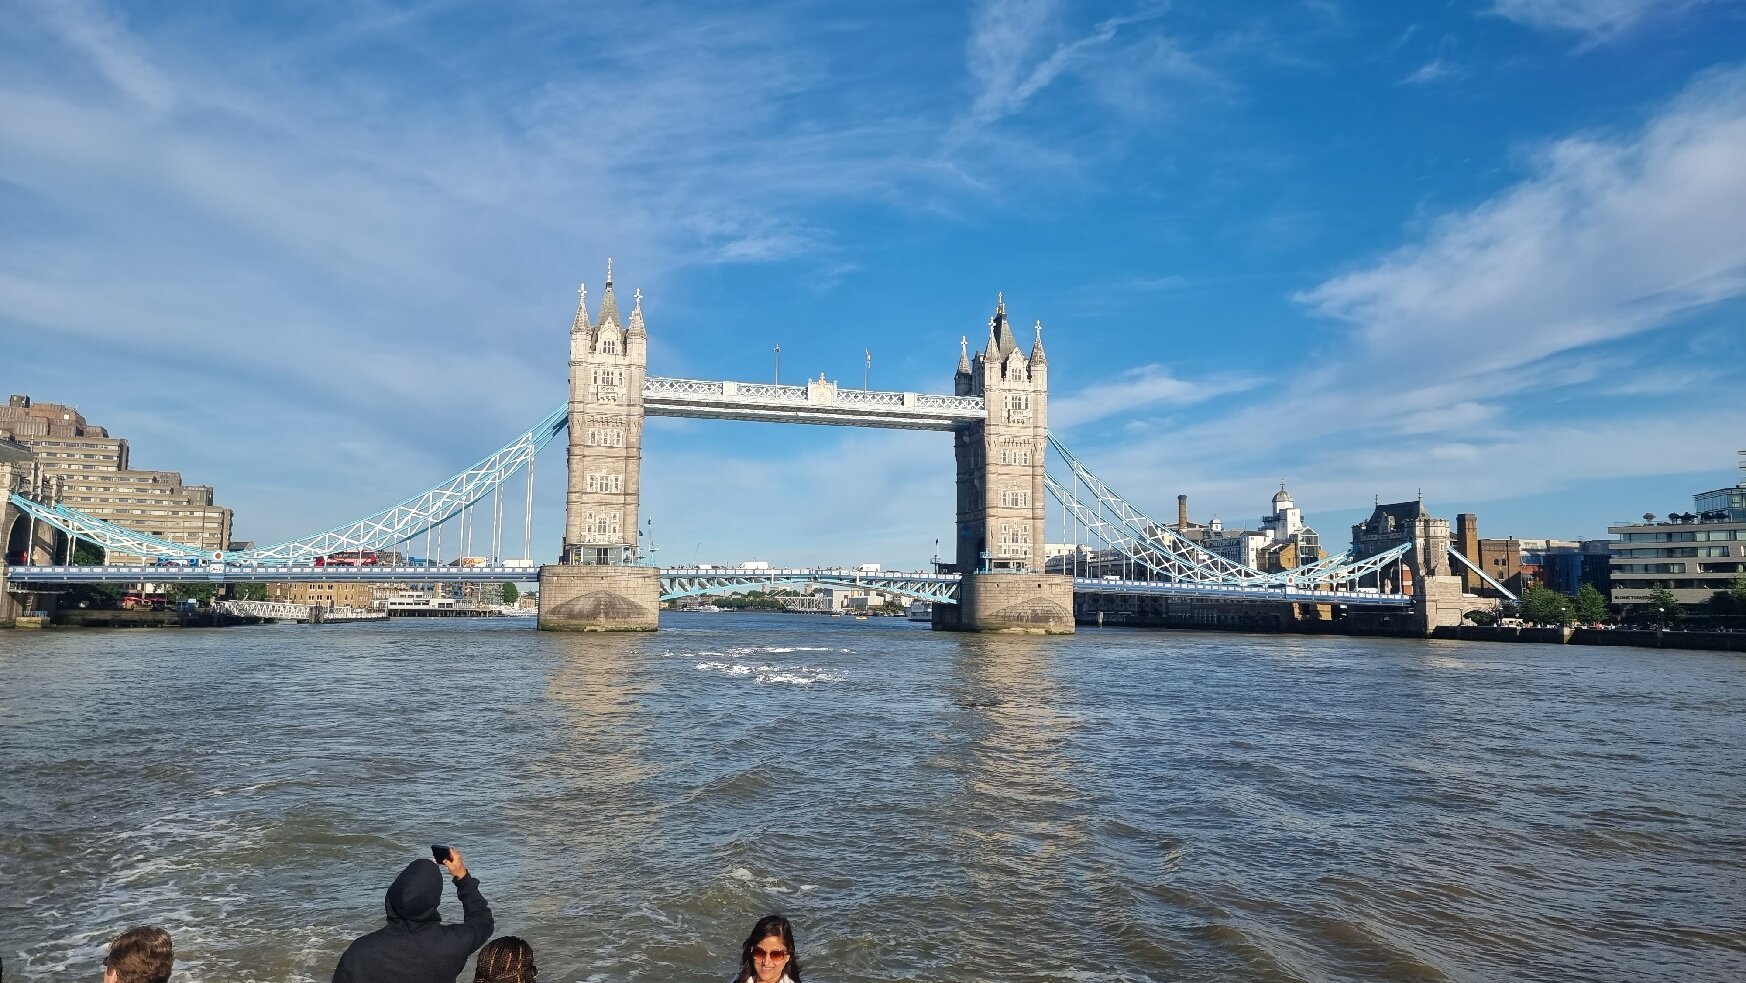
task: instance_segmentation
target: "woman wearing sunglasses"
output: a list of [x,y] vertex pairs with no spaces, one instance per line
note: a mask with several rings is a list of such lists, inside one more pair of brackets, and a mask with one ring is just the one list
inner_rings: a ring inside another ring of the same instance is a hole
[[801,983],[801,964],[795,949],[793,929],[791,923],[780,915],[771,914],[758,921],[744,943],[740,968],[734,983]]

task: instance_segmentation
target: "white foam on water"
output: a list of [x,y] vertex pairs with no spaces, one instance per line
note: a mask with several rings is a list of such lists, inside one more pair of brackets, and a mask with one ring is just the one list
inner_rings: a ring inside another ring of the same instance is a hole
[[741,867],[729,871],[727,876],[735,880],[745,882],[753,882],[756,878],[748,869]]
[[805,665],[784,666],[763,662],[753,665],[737,662],[705,661],[695,663],[694,668],[699,671],[719,673],[731,677],[752,677],[754,681],[762,685],[787,685],[810,686],[816,683],[841,681],[842,677],[823,668]]

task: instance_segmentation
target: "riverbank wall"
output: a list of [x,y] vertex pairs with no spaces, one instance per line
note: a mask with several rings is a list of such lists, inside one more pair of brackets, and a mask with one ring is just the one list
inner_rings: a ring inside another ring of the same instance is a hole
[[1650,629],[1608,629],[1456,626],[1435,629],[1433,638],[1467,641],[1509,642],[1689,649],[1716,651],[1746,652],[1746,632],[1703,632],[1661,631]]
[[[1405,611],[1385,611],[1360,619],[1339,617],[1323,606],[1244,601],[1212,603],[1195,599],[1171,602],[1161,598],[1138,598],[1122,607],[1087,594],[1076,609],[1077,622],[1083,626],[1250,633],[1277,633],[1374,637],[1425,638],[1425,630]],[[1619,629],[1485,627],[1464,625],[1434,627],[1429,638],[1478,642],[1564,644],[1746,652],[1746,632],[1696,632]]]

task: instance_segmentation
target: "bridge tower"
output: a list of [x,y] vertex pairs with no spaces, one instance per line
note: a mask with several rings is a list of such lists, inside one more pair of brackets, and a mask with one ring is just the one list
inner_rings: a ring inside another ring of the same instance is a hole
[[579,291],[579,304],[571,329],[566,526],[559,564],[541,567],[539,628],[549,630],[599,631],[654,630],[657,626],[660,590],[658,570],[638,565],[641,440],[644,419],[643,388],[647,358],[647,335],[638,290],[628,324],[620,321],[609,258],[599,318],[589,322],[585,284]]
[[934,628],[944,630],[1073,633],[1073,578],[1043,573],[1048,373],[1040,320],[1028,356],[1014,337],[1001,296],[989,322],[986,346],[972,359],[964,342],[955,378],[955,394],[984,397],[984,420],[959,426],[953,433],[957,470],[957,524],[956,563],[961,579],[958,605],[935,605]]

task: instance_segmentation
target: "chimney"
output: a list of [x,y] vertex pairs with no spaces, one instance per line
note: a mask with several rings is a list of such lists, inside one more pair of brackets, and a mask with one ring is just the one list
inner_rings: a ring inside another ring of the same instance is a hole
[[1178,508],[1177,531],[1186,531],[1189,523],[1188,512],[1188,496],[1185,494],[1179,494],[1178,499]]

